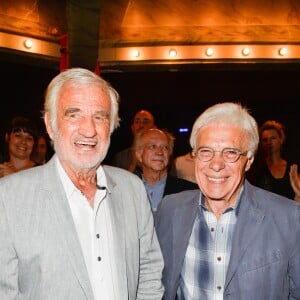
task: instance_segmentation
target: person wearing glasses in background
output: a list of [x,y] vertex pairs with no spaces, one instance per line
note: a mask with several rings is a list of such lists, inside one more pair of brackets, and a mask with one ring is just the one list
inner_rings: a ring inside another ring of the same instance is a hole
[[141,178],[145,186],[152,210],[154,214],[159,203],[164,196],[185,190],[198,189],[197,184],[191,182],[172,175],[170,171],[171,156],[173,155],[173,151],[175,138],[171,133],[164,129],[152,128],[140,132],[136,137],[134,145],[136,158],[140,165],[141,169]]
[[238,300],[243,299],[268,300],[300,299],[300,205],[294,201],[289,201],[284,197],[251,185],[245,178],[245,174],[252,165],[259,141],[257,124],[246,108],[239,104],[231,102],[224,102],[212,106],[203,112],[194,123],[190,138],[190,142],[195,158],[195,172],[200,191],[186,191],[164,197],[159,206],[155,216],[155,226],[164,258],[165,265],[163,273],[163,281],[165,288],[164,300],[222,299]]
[[131,130],[133,135],[133,142],[131,146],[120,151],[115,154],[112,160],[112,165],[127,170],[136,174],[140,175],[141,171],[136,158],[135,153],[134,144],[134,140],[137,134],[138,134],[144,130],[151,128],[156,128],[155,121],[153,114],[149,111],[144,109],[135,113],[131,126]]

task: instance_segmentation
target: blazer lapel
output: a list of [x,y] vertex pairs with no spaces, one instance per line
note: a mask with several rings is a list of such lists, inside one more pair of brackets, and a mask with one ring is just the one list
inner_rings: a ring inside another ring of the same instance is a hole
[[[46,188],[49,196],[48,204],[53,217],[53,222],[56,222],[57,235],[60,236],[62,245],[64,245],[75,273],[86,295],[87,299],[93,299],[93,294],[88,275],[83,255],[81,249],[80,243],[78,239],[72,215],[62,184],[59,179],[55,165],[55,161],[53,157],[49,163],[48,161],[48,166],[45,166],[47,174],[47,176],[44,181],[48,183]],[[53,180],[49,180],[50,177]]]
[[196,216],[198,212],[199,198],[199,191],[197,191],[194,197],[189,202],[185,202],[181,207],[179,207],[175,210],[174,217],[175,220],[173,230],[173,250],[174,248],[173,255],[172,260],[173,260],[172,264],[175,269],[173,273],[174,275],[181,272],[182,265],[186,252],[187,247],[193,226]]
[[229,265],[228,268],[225,285],[225,290],[228,285],[235,274],[240,263],[249,245],[253,242],[262,222],[264,218],[263,212],[256,207],[255,202],[252,198],[251,193],[248,192],[248,187],[244,186],[246,187],[242,195],[239,209],[237,222],[235,226],[235,232],[234,237],[232,243],[232,247]]

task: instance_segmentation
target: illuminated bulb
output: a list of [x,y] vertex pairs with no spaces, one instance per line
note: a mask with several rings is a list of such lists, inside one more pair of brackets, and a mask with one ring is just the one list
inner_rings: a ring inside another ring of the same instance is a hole
[[33,45],[33,44],[32,40],[28,39],[27,38],[24,42],[24,46],[26,49],[30,49]]
[[250,53],[250,49],[246,47],[247,48],[243,48],[242,50],[242,54],[245,56],[248,56]]
[[139,50],[136,49],[132,51],[131,54],[132,57],[135,58],[139,57],[140,53],[139,54]]
[[214,52],[213,48],[207,48],[205,52],[207,56],[212,56]]
[[169,54],[170,58],[171,56],[172,58],[177,56],[177,51],[174,49],[170,49]]
[[286,55],[288,51],[287,52],[287,48],[283,47],[284,48],[280,48],[279,51],[279,55],[281,56],[285,56]]

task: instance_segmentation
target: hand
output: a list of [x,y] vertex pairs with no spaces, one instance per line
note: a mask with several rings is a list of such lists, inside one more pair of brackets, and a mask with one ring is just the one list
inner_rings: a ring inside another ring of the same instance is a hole
[[294,201],[295,200],[300,203],[300,174],[298,174],[298,168],[297,164],[292,164],[294,165],[291,165],[289,174],[290,180],[291,185],[295,193]]
[[0,164],[0,177],[3,177],[10,174],[17,172],[16,168],[9,162],[5,162],[5,163]]

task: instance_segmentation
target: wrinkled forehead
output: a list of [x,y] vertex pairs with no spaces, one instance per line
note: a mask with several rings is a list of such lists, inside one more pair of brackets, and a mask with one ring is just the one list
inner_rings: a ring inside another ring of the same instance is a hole
[[168,140],[167,136],[162,133],[158,132],[154,131],[156,132],[150,132],[144,135],[144,139],[143,137],[145,143],[151,143],[168,144]]
[[238,126],[233,124],[219,123],[212,123],[204,126],[199,129],[197,136],[197,144],[201,143],[212,142],[218,143],[225,142],[231,143],[236,145],[234,146],[242,146],[246,145],[248,140],[246,131]]
[[94,107],[98,106],[109,110],[111,105],[109,95],[105,89],[101,85],[92,83],[87,83],[75,85],[72,83],[66,83],[61,90],[57,102],[57,107],[63,108],[71,106],[78,107],[80,106],[83,109],[88,110]]

